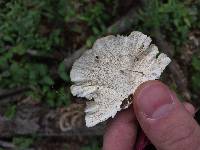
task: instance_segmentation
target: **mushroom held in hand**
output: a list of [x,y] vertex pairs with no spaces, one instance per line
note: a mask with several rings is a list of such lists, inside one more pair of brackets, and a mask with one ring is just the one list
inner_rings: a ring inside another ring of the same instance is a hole
[[87,50],[73,65],[70,73],[71,81],[75,84],[71,86],[71,91],[74,96],[83,97],[87,98],[89,101],[86,102],[87,106],[85,111],[87,116],[85,118],[86,122],[86,126],[90,127],[95,125],[106,120],[110,117],[114,117],[117,112],[128,107],[131,103],[130,97],[131,95],[141,83],[145,82],[145,81],[158,79],[165,68],[171,61],[169,57],[162,53],[158,55],[159,52],[157,47],[151,43],[151,38],[138,31],[133,31],[130,35],[126,37],[122,36],[112,36],[112,35],[101,38],[96,41],[91,49]]

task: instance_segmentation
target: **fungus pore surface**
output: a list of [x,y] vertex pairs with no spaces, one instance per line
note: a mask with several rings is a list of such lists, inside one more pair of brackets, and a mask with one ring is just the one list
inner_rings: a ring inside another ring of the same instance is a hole
[[134,31],[128,36],[114,36],[110,35],[99,39],[94,43],[93,47],[85,52],[80,58],[76,60],[72,67],[70,74],[71,81],[74,83],[71,87],[71,91],[74,96],[83,97],[87,98],[85,113],[86,126],[89,127],[93,126],[108,119],[110,117],[114,117],[119,110],[127,108],[131,104],[130,97],[134,92],[139,85],[145,81],[158,79],[165,68],[170,62],[170,58],[163,53],[159,54],[158,47],[151,43],[151,38],[138,31]]

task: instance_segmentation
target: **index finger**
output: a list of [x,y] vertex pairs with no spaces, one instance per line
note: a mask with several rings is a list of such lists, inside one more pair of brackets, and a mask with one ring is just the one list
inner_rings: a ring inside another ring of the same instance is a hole
[[108,127],[104,136],[103,145],[103,150],[133,150],[134,145],[136,140],[137,132],[137,121],[132,107],[129,108],[119,113],[118,113],[108,126]]

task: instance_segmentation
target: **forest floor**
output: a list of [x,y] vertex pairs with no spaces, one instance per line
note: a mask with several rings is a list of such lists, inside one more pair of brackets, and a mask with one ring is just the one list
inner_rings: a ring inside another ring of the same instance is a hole
[[149,1],[145,0],[96,0],[33,0],[2,0],[0,3],[0,150],[100,150],[102,145],[102,139],[105,128],[105,122],[93,128],[86,128],[84,124],[84,102],[77,98],[72,96],[69,89],[71,84],[69,74],[73,62],[86,50],[91,47],[96,39],[111,34],[119,34],[128,35],[131,31],[136,30],[140,31],[152,37],[154,43],[158,46],[160,51],[168,54],[172,61],[163,74],[161,80],[177,93],[181,100],[190,102],[199,108],[200,104],[200,6],[200,0],[153,0]]

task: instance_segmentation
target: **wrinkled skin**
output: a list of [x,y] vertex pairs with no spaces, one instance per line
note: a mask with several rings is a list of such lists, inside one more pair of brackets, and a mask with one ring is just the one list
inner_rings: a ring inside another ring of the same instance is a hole
[[117,116],[112,120],[110,122],[104,137],[103,150],[138,150],[135,147],[137,139],[138,122],[145,134],[154,146],[159,150],[196,150],[200,149],[200,128],[196,121],[194,120],[193,116],[195,112],[194,108],[191,104],[187,103],[181,103],[173,92],[165,85],[159,81],[148,81],[139,86],[134,95],[134,102],[132,107],[117,114]]

